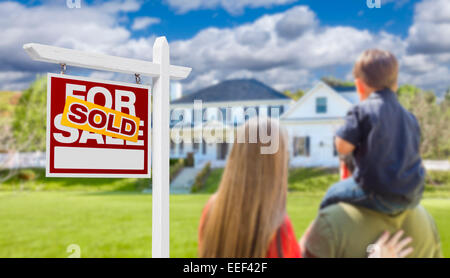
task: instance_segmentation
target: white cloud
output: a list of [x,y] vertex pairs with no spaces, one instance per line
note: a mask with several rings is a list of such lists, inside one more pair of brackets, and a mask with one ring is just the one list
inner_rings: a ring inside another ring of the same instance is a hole
[[[400,81],[414,84],[441,92],[450,85],[450,49],[443,48],[438,51],[429,51],[433,45],[445,46],[448,37],[441,37],[435,42],[422,36],[427,35],[432,38],[447,31],[436,28],[425,34],[421,31],[415,32],[411,30],[407,39],[385,32],[376,33],[354,27],[344,26],[322,26],[313,10],[305,6],[298,6],[281,13],[263,16],[252,22],[229,28],[209,28],[202,30],[190,39],[180,40],[171,42],[171,63],[194,68],[191,75],[184,83],[186,91],[193,91],[229,78],[256,78],[279,90],[289,89],[308,88],[320,77],[328,74],[351,78],[349,73],[356,58],[365,49],[378,47],[392,51],[398,58],[401,64]],[[139,9],[139,1],[115,1],[85,6],[81,9],[69,9],[64,6],[54,4],[28,7],[14,2],[0,2],[0,29],[3,30],[0,42],[0,87],[5,88],[23,89],[38,72],[55,71],[55,65],[35,62],[28,58],[22,49],[23,43],[36,42],[127,57],[152,60],[152,48],[155,36],[132,38],[131,31],[125,27],[130,25],[122,19],[125,13]],[[445,10],[450,2],[439,0],[426,0],[416,6],[412,29],[429,24],[439,26],[448,24]],[[134,76],[94,72],[90,76],[102,79],[112,79],[129,82],[134,82]],[[433,3],[440,5],[433,18],[426,8]],[[204,1],[192,0],[187,2],[199,6]],[[248,2],[242,1],[241,8],[249,6]],[[427,46],[425,51],[420,51],[418,45]],[[211,0],[216,5],[223,5],[217,0]],[[270,3],[262,1],[258,5]],[[144,79],[144,84],[151,81]]]
[[17,71],[0,71],[0,84],[2,84],[1,90],[13,90],[11,91],[21,90],[27,86],[28,86],[30,81],[28,81],[36,75],[34,74],[29,72]]
[[[188,86],[191,90],[210,85],[219,80],[236,77],[250,77],[259,78],[278,89],[292,89],[309,86],[314,79],[314,72],[319,71],[327,72],[336,67],[351,67],[358,55],[364,50],[370,47],[378,47],[390,50],[401,56],[404,51],[405,45],[399,37],[383,32],[376,34],[350,27],[339,26],[335,27],[321,27],[314,13],[307,6],[297,6],[283,13],[263,16],[252,23],[246,24],[232,28],[210,28],[203,30],[191,39],[171,43],[172,51],[172,60],[178,64],[190,65],[194,69],[192,75],[188,81]],[[303,18],[299,21],[291,20],[293,18]],[[302,30],[297,32],[296,27]]]
[[165,0],[166,3],[173,8],[179,13],[186,13],[190,11],[204,9],[215,9],[219,7],[224,9],[231,14],[241,14],[246,7],[254,8],[263,7],[270,7],[279,5],[283,5],[293,3],[299,0],[187,0]]
[[315,26],[318,22],[315,13],[311,11],[308,7],[304,6],[299,6],[291,9],[284,13],[276,25],[276,30],[279,36],[285,38],[290,39],[298,37],[308,30]]
[[133,24],[131,28],[134,30],[141,30],[146,28],[152,25],[160,23],[161,20],[159,18],[149,17],[137,17],[136,19],[135,17]]
[[400,81],[417,85],[428,89],[432,89],[442,95],[450,85],[450,1],[446,0],[425,0],[415,5],[414,20],[412,25],[409,29],[408,37],[405,41],[406,45],[406,50],[405,55],[401,57],[401,70]]
[[[210,28],[203,30],[191,39],[171,43],[173,60],[180,64],[192,66],[194,70],[187,83],[187,88],[193,90],[210,85],[222,79],[245,77],[261,79],[277,89],[292,89],[309,86],[321,75],[329,74],[351,79],[351,74],[343,74],[341,69],[348,73],[359,54],[369,48],[381,48],[391,51],[398,57],[401,66],[400,75],[400,82],[414,84],[441,93],[450,86],[449,66],[450,62],[450,51],[446,45],[450,35],[443,37],[443,33],[450,31],[446,20],[450,13],[444,12],[436,13],[436,19],[425,12],[428,6],[434,3],[444,11],[450,5],[450,1],[436,0],[426,0],[416,6],[413,26],[422,26],[426,20],[433,21],[435,29],[426,33],[431,39],[420,38],[420,42],[428,47],[433,46],[441,47],[438,53],[431,54],[427,51],[416,53],[410,51],[415,46],[414,35],[412,31],[407,39],[383,31],[375,33],[353,27],[343,26],[321,26],[312,10],[304,6],[295,7],[283,13],[263,16],[253,22],[232,28]],[[294,18],[302,19],[295,22]]]
[[[117,22],[121,14],[139,9],[140,2],[133,0],[114,0],[116,1],[100,2],[94,5],[83,5],[81,9],[68,9],[64,3],[49,2],[49,4],[37,5],[28,7],[16,2],[0,2],[0,30],[2,30],[2,38],[0,42],[0,73],[4,76],[0,80],[1,89],[12,87],[17,88],[26,87],[28,77],[28,82],[38,73],[49,71],[55,71],[56,65],[32,61],[21,48],[23,44],[31,42],[40,43],[88,51],[119,55],[129,57],[136,57],[145,53],[151,57],[152,47],[154,37],[131,39],[131,32]],[[27,76],[19,79],[6,73],[21,72]],[[5,80],[5,76],[10,77]]]
[[439,53],[450,52],[450,1],[446,0],[424,0],[423,2],[419,3],[415,6],[414,24],[410,27],[408,41],[409,45],[408,49],[410,53]]

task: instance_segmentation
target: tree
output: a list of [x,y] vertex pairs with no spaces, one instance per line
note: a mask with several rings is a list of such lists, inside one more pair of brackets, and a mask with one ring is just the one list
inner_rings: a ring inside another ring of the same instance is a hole
[[36,80],[31,85],[27,90],[25,90],[20,98],[15,110],[12,126],[14,137],[16,141],[16,147],[17,151],[45,151],[46,123],[46,109],[47,87],[47,80],[45,76],[37,76]]
[[445,102],[450,103],[450,88],[448,88],[444,96],[444,100]]
[[355,82],[342,80],[332,76],[327,76],[329,77],[322,77],[321,80],[322,81],[328,85],[332,87],[352,87],[356,85],[353,83]]
[[283,94],[284,94],[289,97],[293,99],[293,100],[297,100],[301,98],[305,94],[303,90],[299,89],[293,93],[289,90],[284,91]]
[[[14,158],[16,153],[28,151],[45,151],[46,121],[46,93],[47,84],[46,77],[38,76],[28,89],[21,94],[17,94],[17,97],[20,97],[15,106],[7,105],[0,110],[2,116],[0,119],[0,152],[5,156],[0,163],[0,184],[17,174],[19,169],[7,167],[7,164]],[[6,117],[4,114],[5,111],[9,113]]]
[[424,158],[446,158],[450,157],[450,130],[447,126],[450,121],[450,105],[446,102],[437,103],[436,98],[434,93],[430,91],[425,91],[412,85],[402,85],[398,91],[398,97],[403,106],[415,115],[421,127],[421,153]]

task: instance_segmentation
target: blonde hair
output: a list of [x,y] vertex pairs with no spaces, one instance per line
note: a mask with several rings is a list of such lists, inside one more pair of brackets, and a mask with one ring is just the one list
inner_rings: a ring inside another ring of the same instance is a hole
[[267,119],[269,132],[274,132],[273,127],[278,128],[280,137],[278,151],[272,154],[260,154],[261,147],[268,144],[256,143],[248,143],[249,133],[256,127],[260,127],[260,123],[252,119],[244,125],[246,143],[234,143],[230,154],[214,201],[208,211],[200,232],[199,257],[231,257],[238,258],[265,257],[271,240],[283,222],[286,212],[287,179],[288,167],[288,152],[285,131],[280,129],[278,123],[273,120]]
[[362,79],[367,85],[376,90],[389,89],[394,90],[395,86],[397,83],[399,66],[396,58],[391,52],[375,49],[371,49],[363,52],[356,62],[353,71],[354,77]]

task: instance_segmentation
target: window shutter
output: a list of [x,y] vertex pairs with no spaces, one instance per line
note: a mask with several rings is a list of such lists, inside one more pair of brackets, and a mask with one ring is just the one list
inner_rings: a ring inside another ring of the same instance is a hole
[[335,136],[332,137],[333,152],[333,156],[337,156],[338,155],[335,143]]
[[201,122],[204,122],[208,120],[207,117],[206,108],[203,108],[202,110],[200,120],[201,118]]
[[222,115],[222,122],[225,123],[226,121],[226,108],[220,108]]
[[308,156],[309,158],[310,154],[310,138],[311,137],[307,136],[305,142],[306,156]]
[[293,142],[293,155],[296,156],[297,156],[298,152],[297,145],[297,139],[298,138],[294,137]]

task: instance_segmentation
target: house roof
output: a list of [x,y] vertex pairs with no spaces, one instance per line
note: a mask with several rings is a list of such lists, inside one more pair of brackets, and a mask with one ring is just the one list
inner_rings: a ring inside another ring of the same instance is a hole
[[329,87],[345,98],[350,102],[353,104],[359,102],[359,97],[356,91],[356,87],[354,86],[331,86]]
[[295,104],[290,107],[288,111],[284,113],[281,117],[284,120],[292,118],[292,113],[298,109],[309,97],[313,95],[319,90],[324,89],[328,90],[337,96],[337,97],[342,99],[352,105],[357,97],[356,88],[353,92],[351,89],[353,87],[339,87],[341,92],[335,90],[336,87],[332,87],[323,81],[319,81],[313,88],[306,92],[306,94],[298,100]]
[[196,92],[182,97],[171,102],[171,104],[192,104],[196,100],[201,100],[204,102],[232,102],[241,101],[264,100],[290,100],[290,98],[257,80],[253,79],[236,79],[234,80],[227,80],[220,83],[200,90]]
[[332,89],[339,93],[356,92],[356,87],[354,86],[330,86]]

